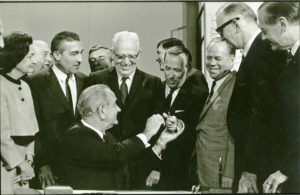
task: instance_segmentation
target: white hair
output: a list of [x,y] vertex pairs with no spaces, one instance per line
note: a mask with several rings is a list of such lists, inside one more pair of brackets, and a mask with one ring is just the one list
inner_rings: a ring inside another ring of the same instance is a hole
[[50,52],[50,49],[48,45],[45,41],[39,40],[33,40],[33,46],[36,48],[48,49]]
[[112,49],[115,50],[117,46],[118,41],[122,40],[123,39],[132,40],[136,41],[136,43],[139,50],[140,48],[140,42],[138,34],[134,32],[124,31],[120,31],[122,32],[118,32],[114,34],[112,41]]
[[99,106],[109,102],[109,98],[110,99],[112,94],[114,94],[108,86],[103,84],[98,84],[89,87],[84,90],[81,94],[78,100],[77,107],[80,114],[84,119],[88,117],[94,113]]

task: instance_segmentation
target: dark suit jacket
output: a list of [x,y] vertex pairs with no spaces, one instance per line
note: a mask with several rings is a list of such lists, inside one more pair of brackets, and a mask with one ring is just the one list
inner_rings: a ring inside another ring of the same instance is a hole
[[[126,161],[138,153],[144,151],[145,147],[142,141],[135,136],[129,139],[127,139],[121,142],[117,142],[113,135],[106,131],[105,143],[96,132],[81,124],[83,123],[78,123],[78,124],[69,129],[64,137],[59,151],[60,173],[59,177],[63,185],[68,185],[75,189],[104,190],[116,190],[125,189],[124,165]],[[149,155],[148,163],[154,163],[159,160],[152,151]]]
[[279,170],[289,178],[285,184],[285,188],[283,192],[288,193],[300,193],[300,121],[299,123],[300,115],[300,61],[300,57],[299,46],[298,49],[294,56],[292,61],[286,66],[276,82],[276,86],[274,96],[270,102],[269,113],[267,117],[269,125],[268,131],[261,136],[270,138],[261,140],[262,144],[264,141],[269,147],[265,148],[264,152],[267,159],[263,172],[266,172],[265,179],[271,174]]
[[[241,64],[236,79],[231,99],[229,104],[227,120],[228,124],[228,129],[234,140],[235,144],[235,180],[233,186],[233,191],[237,190],[237,185],[242,171],[248,171],[254,173],[258,172],[255,164],[251,161],[257,157],[245,153],[246,147],[250,144],[251,145],[256,138],[258,129],[263,128],[265,122],[264,118],[267,104],[271,99],[274,88],[275,82],[281,71],[284,58],[281,53],[272,51],[268,42],[262,40],[260,33],[253,42],[247,54]],[[254,150],[253,154],[258,154],[258,150]],[[249,136],[251,140],[249,143]]]
[[208,92],[208,85],[204,76],[202,72],[199,70],[195,68],[192,68],[189,73],[187,79],[187,81],[191,82],[198,86],[204,90],[207,90]]
[[[67,129],[80,117],[76,109],[75,117],[72,113],[71,109],[60,86],[57,78],[54,73],[52,69],[50,69],[45,71],[29,76],[26,80],[30,86],[33,98],[35,109],[36,114],[40,130],[38,139],[36,141],[36,145],[35,149],[36,155],[36,159],[39,166],[46,164],[50,164],[51,165],[55,164],[55,156],[56,146],[64,132]],[[81,93],[83,89],[83,81],[86,76],[81,72],[75,74],[77,89],[77,99]]]
[[148,74],[137,69],[135,73],[129,94],[126,101],[126,106],[123,105],[121,101],[121,96],[118,81],[117,73],[115,67],[111,67],[113,68],[106,69],[102,71],[98,71],[94,73],[91,73],[86,82],[86,87],[97,84],[104,84],[108,85],[115,94],[117,98],[117,102],[122,111],[118,115],[119,125],[109,130],[118,140],[123,140],[138,134],[144,130],[147,119],[153,114],[157,90],[160,86],[161,82],[159,78]]
[[183,121],[185,125],[185,129],[183,133],[175,140],[167,144],[167,148],[162,154],[162,162],[157,169],[161,172],[161,176],[160,181],[156,189],[163,190],[190,190],[192,183],[188,173],[189,163],[191,156],[195,146],[196,136],[196,127],[199,116],[208,95],[208,91],[190,81],[186,81],[184,85],[180,89],[174,101],[170,108],[163,107],[163,103],[165,102],[165,82],[163,87],[160,92],[160,103],[162,103],[160,113],[167,112],[169,111],[170,113]]

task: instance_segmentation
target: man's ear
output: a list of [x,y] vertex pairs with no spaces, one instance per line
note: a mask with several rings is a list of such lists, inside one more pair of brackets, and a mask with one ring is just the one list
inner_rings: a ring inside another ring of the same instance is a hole
[[105,118],[105,110],[103,105],[100,105],[98,108],[98,112],[102,120],[106,119]]
[[239,33],[241,29],[240,25],[242,25],[238,22],[239,21],[235,19],[233,22],[233,23],[235,27],[235,32],[238,33]]
[[280,33],[283,34],[287,31],[288,23],[285,17],[281,17],[277,19],[278,24],[280,28]]
[[61,53],[58,51],[54,51],[52,54],[55,60],[56,61],[60,61],[60,59]]

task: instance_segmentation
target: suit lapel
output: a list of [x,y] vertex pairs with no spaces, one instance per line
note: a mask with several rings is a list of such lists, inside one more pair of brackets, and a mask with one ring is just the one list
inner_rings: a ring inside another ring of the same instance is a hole
[[137,68],[136,71],[134,75],[131,87],[126,101],[128,107],[131,103],[132,103],[135,96],[135,95],[140,88],[141,90],[142,81],[141,74],[139,70]]
[[207,111],[212,105],[220,95],[225,87],[228,83],[233,77],[233,74],[231,73],[229,73],[227,77],[218,89],[213,95],[208,103],[204,105],[204,107],[200,115],[199,120],[201,120],[203,116],[204,116]]
[[122,102],[120,101],[121,99],[121,95],[118,82],[118,78],[117,73],[115,68],[114,68],[113,68],[110,73],[109,71],[108,80],[108,85],[112,88],[110,89],[114,92],[119,103],[119,105],[123,106]]
[[52,92],[52,94],[56,97],[57,101],[58,102],[62,103],[64,107],[67,107],[65,108],[69,109],[69,105],[66,100],[65,96],[63,92],[63,90],[62,90],[57,78],[52,69],[49,69],[49,87]]

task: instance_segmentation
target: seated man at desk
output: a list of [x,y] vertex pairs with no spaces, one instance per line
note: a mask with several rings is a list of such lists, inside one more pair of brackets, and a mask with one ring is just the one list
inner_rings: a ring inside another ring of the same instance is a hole
[[[116,103],[116,96],[107,85],[98,84],[87,88],[82,93],[78,101],[78,109],[82,119],[80,123],[70,128],[63,139],[60,147],[58,163],[60,164],[60,172],[59,179],[61,184],[70,186],[75,189],[106,190],[116,190],[125,189],[125,181],[124,168],[125,162],[138,153],[144,152],[147,164],[151,165],[159,162],[160,158],[161,150],[165,148],[167,143],[177,138],[183,132],[184,126],[183,122],[179,120],[174,116],[168,116],[165,122],[162,116],[157,114],[152,116],[148,119],[143,132],[121,142],[117,142],[113,135],[105,131],[118,123],[117,119],[117,115],[120,110]],[[160,135],[155,145],[150,150],[144,150],[149,146],[148,142],[152,136],[156,134],[160,128],[164,123],[167,127]]]

